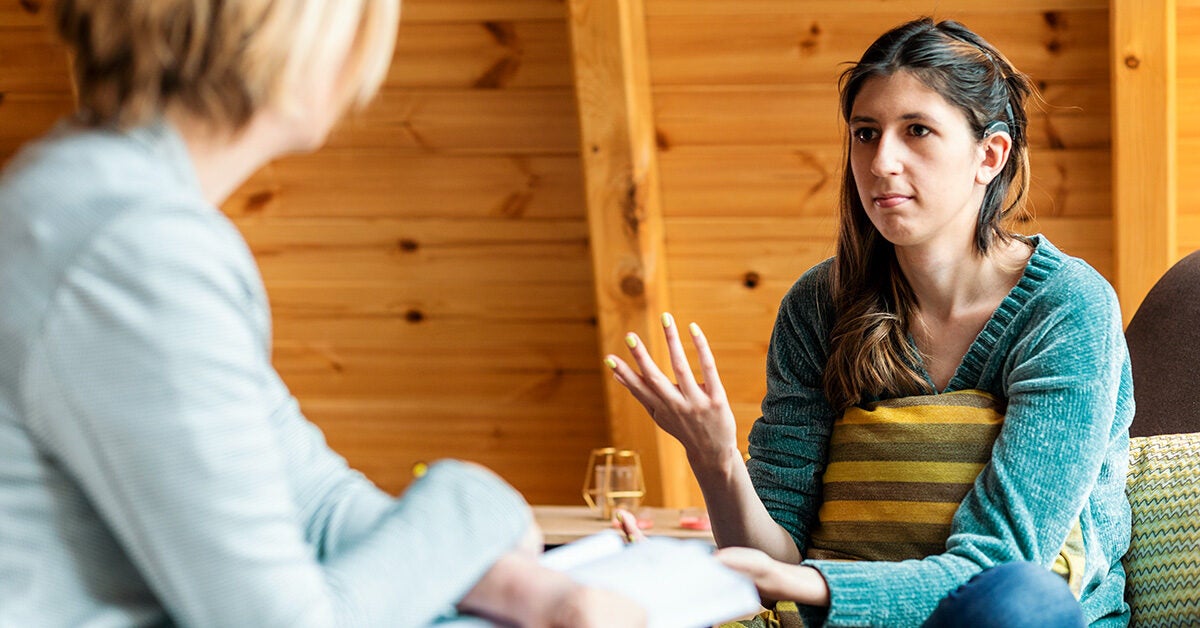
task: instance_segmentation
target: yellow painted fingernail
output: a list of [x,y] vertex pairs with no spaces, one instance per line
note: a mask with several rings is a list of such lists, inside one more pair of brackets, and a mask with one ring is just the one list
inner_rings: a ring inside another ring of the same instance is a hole
[[633,348],[637,346],[637,337],[631,333],[626,335],[625,340],[626,343],[629,348]]
[[661,323],[664,328],[669,328],[672,326],[673,320],[669,313],[664,312],[661,316]]
[[689,330],[692,336],[698,336],[702,333],[698,324],[694,322],[689,324]]
[[604,360],[604,364],[608,366],[611,369],[615,369],[617,366],[615,359],[611,357],[606,357]]

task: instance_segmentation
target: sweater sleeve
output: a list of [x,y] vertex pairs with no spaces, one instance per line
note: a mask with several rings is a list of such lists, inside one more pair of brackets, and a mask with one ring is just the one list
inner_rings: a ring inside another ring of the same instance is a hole
[[1063,543],[1074,520],[1083,510],[1107,457],[1118,457],[1115,418],[1127,359],[1116,296],[1097,274],[1065,273],[1044,286],[1044,295],[1029,307],[1036,308],[1007,356],[1005,386],[1008,404],[1003,427],[993,447],[992,458],[955,514],[946,552],[920,560],[897,562],[855,562],[807,561],[825,576],[831,592],[829,626],[918,625],[931,613],[941,598],[985,568],[1019,559],[1050,566]]
[[464,463],[437,464],[399,500],[384,495],[329,450],[316,427],[304,420],[272,368],[266,339],[265,304],[259,304],[249,276],[254,264],[229,223],[194,211],[130,211],[107,227],[66,271],[41,333],[32,346],[22,382],[22,397],[32,430],[44,450],[68,470],[174,621],[180,625],[251,626],[422,625],[449,609],[524,532],[532,517],[520,496],[492,474]]
[[820,478],[824,468],[833,415],[821,386],[823,366],[828,356],[827,328],[831,324],[826,283],[828,263],[816,267],[800,278],[782,301],[772,335],[767,358],[767,393],[762,404],[762,417],[756,421],[750,432],[748,470],[756,491],[772,518],[791,534],[802,554],[820,502]]

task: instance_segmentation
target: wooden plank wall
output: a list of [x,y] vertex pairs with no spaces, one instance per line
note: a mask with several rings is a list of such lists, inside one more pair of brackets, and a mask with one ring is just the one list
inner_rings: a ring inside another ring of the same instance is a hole
[[[608,441],[602,373],[565,3],[561,0],[406,0],[396,61],[379,100],[336,130],[328,147],[312,155],[281,160],[255,176],[225,206],[258,254],[276,312],[277,366],[333,446],[389,491],[403,489],[413,462],[449,456],[478,460],[505,475],[533,502],[577,503],[587,451]],[[1034,219],[1022,230],[1046,233],[1063,248],[1114,278],[1109,1],[1096,0],[645,0],[647,44],[667,261],[668,299],[680,323],[701,322],[713,344],[745,436],[764,391],[763,358],[778,300],[804,269],[831,254],[842,139],[836,109],[838,64],[855,59],[877,34],[920,13],[959,19],[989,38],[1040,85],[1047,104],[1033,115]],[[0,0],[0,163],[71,108],[65,58],[42,24],[43,1]],[[1200,0],[1178,0],[1179,193],[1177,255],[1200,247],[1200,81]]]
[[1034,173],[1031,210],[1036,218],[1020,230],[1045,233],[1066,252],[1083,257],[1111,279],[1113,270],[1109,124],[1108,3],[1101,0],[900,0],[895,2],[824,0],[646,0],[650,68],[657,125],[671,303],[679,322],[697,321],[706,329],[733,400],[743,442],[765,392],[764,358],[779,299],[805,269],[832,254],[842,149],[836,85],[842,62],[855,60],[875,37],[894,25],[921,15],[958,19],[994,43],[1039,85],[1047,104],[1033,114],[1030,132]]
[[471,459],[497,470],[535,503],[577,503],[589,450],[607,443],[571,70],[564,6],[555,0],[462,1],[406,0],[396,55],[384,90],[372,106],[337,129],[326,148],[313,155],[280,161],[259,173],[225,207],[246,234],[260,261],[275,309],[276,364],[313,419],[324,428],[332,445],[383,486],[394,491],[407,484],[412,462],[447,457]]
[[1176,240],[1178,171],[1177,90],[1176,62],[1177,48],[1176,4],[1174,0],[1113,0],[1110,4],[1110,63],[1113,99],[1112,120],[1114,251],[1116,266],[1114,281],[1125,321],[1130,321],[1146,295],[1175,259]]
[[41,134],[51,127],[57,119],[72,110],[72,98],[65,54],[45,24],[42,3],[14,0],[0,0],[0,163],[6,162],[22,143]]
[[1194,43],[1200,41],[1200,0],[1178,0],[1176,5],[1177,49],[1176,65],[1177,79],[1177,170],[1178,176],[1176,242],[1175,258],[1179,259],[1200,248],[1200,46]]
[[[564,6],[560,0],[405,0],[396,58],[381,96],[367,110],[340,126],[319,153],[277,161],[253,177],[223,207],[245,233],[261,265],[275,314],[276,364],[308,416],[323,428],[331,445],[385,489],[395,492],[408,485],[413,463],[451,456],[477,461],[498,471],[535,503],[578,503],[589,449],[608,444],[571,66]],[[0,159],[71,108],[63,54],[33,11],[44,3],[1,0],[0,17]]]

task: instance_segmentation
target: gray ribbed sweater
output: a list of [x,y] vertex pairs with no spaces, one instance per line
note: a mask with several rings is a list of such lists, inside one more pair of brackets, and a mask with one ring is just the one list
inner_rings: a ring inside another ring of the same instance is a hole
[[271,365],[269,309],[256,265],[240,234],[217,209],[203,201],[184,146],[174,130],[160,123],[127,134],[60,128],[51,138],[24,149],[0,178],[0,627],[197,625],[201,626],[407,626],[425,624],[450,608],[530,524],[529,510],[516,492],[489,473],[459,462],[436,465],[399,500],[378,490],[327,447],[319,430],[306,421]]

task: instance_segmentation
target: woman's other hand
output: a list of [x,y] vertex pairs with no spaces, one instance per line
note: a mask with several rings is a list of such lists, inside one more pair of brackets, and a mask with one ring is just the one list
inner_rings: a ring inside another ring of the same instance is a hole
[[742,547],[731,547],[720,550],[716,553],[716,558],[726,566],[747,576],[754,582],[765,605],[773,605],[775,601],[786,600],[814,606],[829,606],[829,589],[823,577],[815,568],[778,561],[760,550]]
[[697,324],[693,323],[688,327],[698,356],[704,383],[698,383],[693,374],[680,339],[678,328],[670,314],[663,313],[662,322],[671,364],[677,384],[673,384],[653,360],[636,334],[627,334],[626,341],[638,371],[613,354],[606,356],[605,363],[613,370],[616,380],[627,388],[645,408],[657,425],[677,439],[684,447],[695,468],[697,461],[713,462],[725,460],[727,456],[739,457],[736,439],[736,422],[725,391],[721,384],[713,355],[705,337]]

